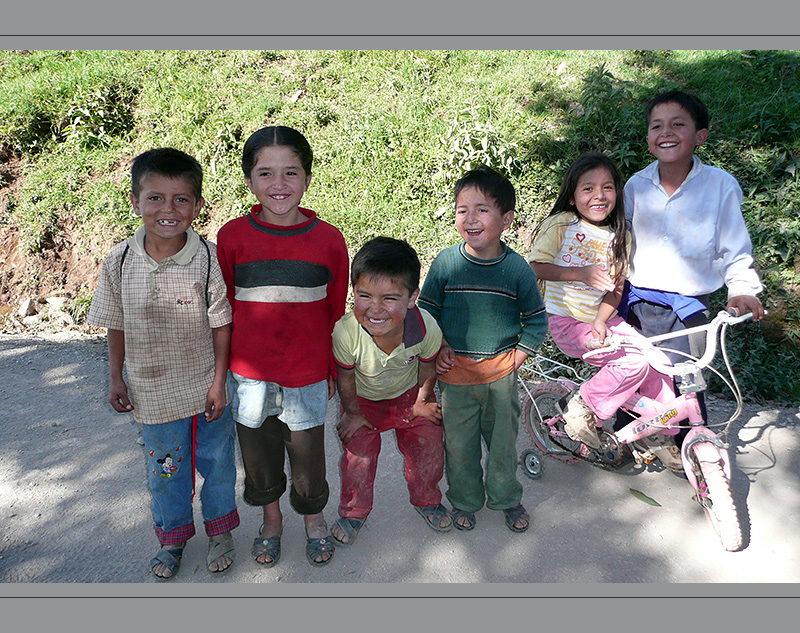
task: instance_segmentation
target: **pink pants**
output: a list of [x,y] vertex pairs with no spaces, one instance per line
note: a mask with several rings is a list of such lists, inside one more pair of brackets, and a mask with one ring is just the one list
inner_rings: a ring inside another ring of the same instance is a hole
[[365,519],[373,508],[373,488],[381,445],[380,433],[394,428],[398,448],[405,458],[404,474],[408,484],[411,504],[418,507],[437,505],[441,502],[442,495],[438,485],[443,475],[444,463],[444,448],[442,427],[425,418],[419,417],[408,420],[419,389],[415,387],[395,399],[379,401],[374,401],[358,398],[361,411],[375,429],[360,428],[344,446],[340,463],[341,477],[341,493],[339,511],[340,517]]
[[[602,421],[613,418],[618,410],[635,392],[664,404],[675,397],[672,379],[652,368],[639,350],[631,348],[623,348],[612,353],[595,355],[585,360],[588,364],[601,368],[593,377],[580,386],[580,396]],[[585,344],[593,338],[591,325],[569,317],[550,315],[549,320],[550,332],[557,346],[567,355],[579,358],[588,351]],[[607,321],[608,329],[620,335],[642,337],[635,329],[618,316]],[[662,352],[651,352],[663,356],[662,361],[671,364]]]

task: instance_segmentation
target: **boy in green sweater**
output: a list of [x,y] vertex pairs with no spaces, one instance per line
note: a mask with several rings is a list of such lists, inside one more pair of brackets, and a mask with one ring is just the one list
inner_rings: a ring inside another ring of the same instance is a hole
[[[520,411],[515,372],[528,356],[535,353],[547,331],[547,317],[534,273],[524,259],[500,240],[502,232],[510,227],[514,217],[515,191],[508,179],[486,166],[465,173],[455,186],[456,228],[464,241],[441,252],[431,265],[417,303],[437,320],[445,337],[436,365],[442,398],[446,474],[449,484],[447,496],[452,505],[455,528],[469,531],[475,527],[475,514],[485,503],[489,509],[504,511],[506,527],[515,532],[528,530],[530,517],[521,504],[522,487],[516,477],[517,458],[516,443]],[[488,450],[485,480],[481,462],[481,436]]]

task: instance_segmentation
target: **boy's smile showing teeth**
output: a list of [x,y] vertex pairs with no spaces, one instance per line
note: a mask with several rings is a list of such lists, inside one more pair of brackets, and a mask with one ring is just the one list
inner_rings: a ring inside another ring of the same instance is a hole
[[401,282],[388,277],[363,275],[354,283],[354,315],[359,324],[379,343],[392,340],[388,348],[394,348],[402,338],[406,311],[415,304],[419,289],[412,293]]
[[141,180],[138,195],[131,194],[131,201],[136,214],[141,215],[147,234],[146,241],[152,246],[172,243],[179,250],[185,242],[185,234],[204,205],[203,198],[196,199],[193,185],[185,178],[173,178],[159,174],[146,174]]
[[705,142],[707,130],[698,130],[689,112],[678,103],[674,102],[667,102],[658,105],[652,110],[648,126],[647,142],[649,150],[657,159],[663,163],[683,164],[690,165],[695,148]]
[[480,259],[492,259],[500,256],[504,252],[499,238],[503,231],[510,226],[513,216],[513,211],[502,212],[495,201],[489,197],[476,187],[472,186],[465,188],[460,192],[456,201],[456,227],[460,235],[466,244],[466,249],[469,254]]

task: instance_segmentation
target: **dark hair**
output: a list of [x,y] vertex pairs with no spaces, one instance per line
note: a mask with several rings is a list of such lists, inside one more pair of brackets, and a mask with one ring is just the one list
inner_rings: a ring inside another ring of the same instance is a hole
[[401,282],[412,294],[419,286],[421,265],[416,250],[405,241],[383,236],[378,236],[365,243],[353,258],[351,266],[351,282],[353,287],[363,275],[371,277],[385,277]]
[[509,179],[486,165],[481,165],[477,168],[469,171],[457,181],[454,191],[454,197],[456,201],[462,190],[471,187],[475,187],[491,198],[504,214],[515,209],[516,201],[515,190]]
[[607,226],[614,232],[613,249],[613,256],[616,263],[616,276],[617,280],[626,272],[628,261],[626,246],[626,241],[627,228],[625,218],[623,195],[623,182],[622,177],[614,161],[604,154],[599,153],[583,154],[571,164],[564,177],[558,196],[548,217],[562,213],[572,212],[576,217],[581,217],[574,202],[575,193],[580,177],[587,172],[599,167],[605,167],[612,176],[617,195],[615,205],[606,219]]
[[265,147],[274,146],[285,146],[290,148],[299,158],[306,175],[312,173],[313,152],[306,138],[298,131],[292,128],[284,126],[269,126],[260,129],[253,133],[244,144],[241,165],[246,178],[250,178],[252,169],[256,162],[258,153]]
[[649,125],[653,110],[656,106],[668,103],[677,103],[687,111],[691,117],[697,130],[708,129],[709,123],[709,116],[707,108],[697,96],[682,91],[676,90],[657,95],[649,101],[645,107],[647,123]]
[[134,158],[131,169],[132,193],[138,199],[143,179],[149,174],[163,175],[173,179],[182,178],[186,179],[192,188],[196,203],[202,196],[202,190],[203,170],[197,160],[191,156],[179,150],[171,148],[156,148],[143,152]]

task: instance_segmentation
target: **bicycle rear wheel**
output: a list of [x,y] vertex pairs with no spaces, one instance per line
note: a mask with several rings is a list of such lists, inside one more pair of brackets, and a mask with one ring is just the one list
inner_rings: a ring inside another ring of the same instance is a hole
[[[552,442],[549,433],[549,427],[543,421],[560,414],[555,404],[571,391],[560,382],[552,381],[534,386],[531,390],[530,395],[526,397],[522,407],[522,424],[535,446],[545,454],[567,463],[574,463],[581,460],[563,448],[556,445]],[[581,444],[567,438],[559,438],[559,442],[577,451]]]
[[719,537],[724,549],[728,551],[739,551],[742,547],[742,534],[737,511],[732,496],[729,483],[719,462],[700,462],[700,467],[707,491],[707,497],[701,503],[712,526]]

